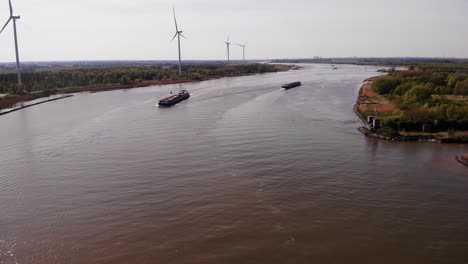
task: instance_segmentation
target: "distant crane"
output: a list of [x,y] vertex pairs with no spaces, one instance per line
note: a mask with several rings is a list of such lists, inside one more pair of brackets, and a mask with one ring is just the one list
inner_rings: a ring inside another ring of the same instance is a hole
[[247,41],[246,43],[242,45],[243,44],[237,44],[236,42],[236,45],[242,47],[243,51],[243,60],[245,63],[245,49],[248,43]]
[[2,29],[0,30],[0,34],[1,34],[10,22],[13,21],[14,37],[15,44],[16,58],[16,62],[17,74],[18,84],[22,84],[21,73],[19,57],[18,41],[17,37],[16,20],[21,18],[18,16],[13,15],[13,9],[12,5],[11,0],[9,0],[10,17],[9,18],[6,22]]
[[230,36],[228,35],[227,41],[225,43],[227,46],[227,61],[229,64],[230,60],[230,46],[231,44],[229,40],[230,40]]
[[175,24],[176,32],[174,36],[171,41],[172,42],[177,36],[178,40],[178,54],[179,64],[178,66],[179,70],[179,74],[182,74],[181,51],[181,44],[180,39],[181,35],[185,40],[186,38],[182,33],[183,31],[178,29],[178,26],[176,18],[175,10],[173,7],[173,13]]

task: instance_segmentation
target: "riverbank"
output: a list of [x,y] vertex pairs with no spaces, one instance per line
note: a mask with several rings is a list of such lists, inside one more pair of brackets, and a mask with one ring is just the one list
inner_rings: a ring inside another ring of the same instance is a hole
[[357,101],[357,108],[360,113],[364,113],[366,111],[376,111],[381,113],[383,112],[392,111],[397,109],[396,105],[390,102],[383,96],[374,91],[372,85],[375,78],[370,78],[366,80],[365,79],[364,83],[360,89]]
[[[13,108],[20,103],[47,97],[51,95],[67,94],[83,92],[89,92],[93,93],[98,92],[102,92],[116,90],[139,88],[151,86],[158,86],[176,84],[199,82],[218,79],[222,78],[226,78],[246,76],[266,73],[270,72],[246,73],[232,73],[226,72],[225,74],[214,76],[205,76],[194,79],[168,80],[155,80],[141,81],[124,84],[107,84],[87,86],[74,87],[59,89],[48,92],[36,91],[26,95],[12,95],[0,98],[0,110],[3,109]],[[280,65],[274,64],[274,72],[283,72],[297,69],[296,65]]]
[[59,100],[71,97],[73,97],[73,95],[66,95],[64,96],[63,96],[47,100],[31,104],[27,105],[20,106],[12,109],[10,110],[0,112],[0,116],[3,115],[4,115],[21,110],[27,108],[38,105],[43,104],[45,103]]
[[464,154],[466,155],[461,155],[456,157],[456,160],[462,164],[468,167],[468,154]]
[[[176,84],[191,83],[196,82],[200,82],[219,79],[223,78],[227,78],[247,76],[259,74],[263,73],[246,73],[244,74],[235,74],[223,76],[210,77],[206,77],[196,80],[162,80],[148,81],[138,82],[130,84],[116,84],[102,85],[83,87],[71,88],[67,88],[59,91],[58,94],[62,94],[82,92],[100,92],[116,90],[120,90],[138,88],[146,87],[151,86],[158,86]],[[293,68],[287,68],[289,69],[280,70],[277,72],[287,71]]]
[[367,119],[364,113],[370,111],[378,113],[382,113],[390,111],[398,110],[398,107],[394,104],[390,102],[383,96],[375,92],[372,85],[374,80],[379,77],[374,77],[365,80],[359,91],[358,97],[356,103],[353,108],[354,113],[358,116],[365,126],[358,128],[360,132],[369,137],[386,140],[404,142],[411,141],[441,143],[467,143],[466,138],[468,138],[468,131],[460,131],[454,132],[452,136],[447,131],[434,133],[424,132],[402,132],[402,131],[391,133],[385,133],[385,129],[375,130],[371,128],[371,124],[367,122]]
[[44,97],[47,97],[42,95],[28,94],[30,95],[22,95],[8,96],[8,95],[2,98],[0,98],[0,110],[14,107],[17,104],[23,102],[30,101]]

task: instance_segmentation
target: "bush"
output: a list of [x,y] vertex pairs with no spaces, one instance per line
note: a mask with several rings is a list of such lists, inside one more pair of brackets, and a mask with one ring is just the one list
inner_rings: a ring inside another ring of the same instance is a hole
[[405,84],[401,84],[396,87],[393,92],[394,95],[402,96],[412,88],[412,87],[411,83],[403,83]]
[[378,130],[378,133],[381,135],[385,137],[390,137],[388,138],[394,137],[399,135],[397,131],[390,127],[386,126]]
[[378,78],[375,82],[374,80],[373,86],[376,92],[382,95],[391,93],[399,84],[399,80],[394,77],[388,76]]
[[447,85],[451,86],[452,87],[456,87],[454,86],[458,83],[456,82],[462,81],[468,78],[468,74],[466,73],[461,72],[457,72],[449,75],[448,78]]
[[453,93],[459,95],[468,95],[468,79],[466,79],[462,81],[458,81],[456,85]]
[[125,75],[121,77],[120,80],[120,84],[125,85],[129,84],[130,82],[130,80],[128,76]]
[[411,103],[418,102],[422,102],[430,98],[432,97],[430,96],[434,93],[434,89],[435,87],[431,84],[425,84],[423,85],[419,85],[413,86],[410,90],[406,92],[404,96],[404,100]]

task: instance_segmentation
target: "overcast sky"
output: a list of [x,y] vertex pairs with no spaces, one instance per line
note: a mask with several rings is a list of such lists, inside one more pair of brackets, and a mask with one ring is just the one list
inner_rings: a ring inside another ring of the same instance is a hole
[[[12,0],[16,14],[22,17],[18,22],[18,30],[20,45],[20,54],[22,61],[76,60],[164,60],[177,58],[176,41],[170,42],[175,30],[172,15],[172,5],[176,8],[179,25],[187,39],[182,41],[182,56],[186,59],[224,59],[226,55],[224,42],[230,33],[232,42],[244,43],[248,41],[247,58],[269,59],[274,58],[376,56],[374,57],[401,56],[442,57],[468,57],[468,0],[229,0],[25,0]],[[0,61],[14,61],[13,28],[11,24],[0,37]],[[8,18],[8,0],[0,0],[0,13],[1,23]],[[242,49],[233,45],[231,53],[232,59],[242,59]]]

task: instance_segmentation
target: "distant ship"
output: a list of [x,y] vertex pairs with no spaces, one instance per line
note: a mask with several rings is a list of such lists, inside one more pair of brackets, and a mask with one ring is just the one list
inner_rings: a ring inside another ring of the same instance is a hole
[[159,106],[168,107],[172,106],[182,101],[187,100],[190,96],[189,92],[185,90],[181,90],[178,94],[172,95],[171,95],[160,100],[158,104]]
[[285,90],[297,87],[302,85],[301,82],[292,82],[294,83],[289,83],[282,86],[282,88],[283,88],[287,89]]
[[332,67],[333,71],[334,70],[338,69],[334,64]]

